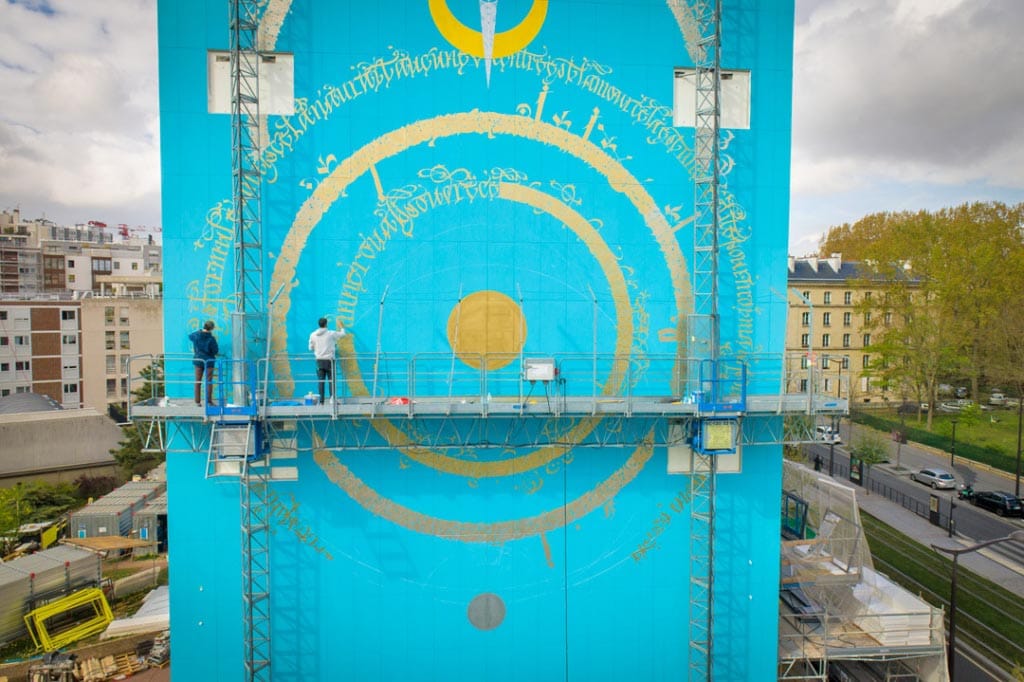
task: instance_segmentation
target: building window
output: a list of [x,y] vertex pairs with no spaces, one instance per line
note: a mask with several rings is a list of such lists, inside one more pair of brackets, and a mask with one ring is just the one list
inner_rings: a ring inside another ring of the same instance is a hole
[[826,393],[831,392],[832,388],[832,380],[829,378],[825,378],[824,381],[824,390]]
[[843,334],[842,339],[842,348],[849,348],[851,343],[851,335],[847,333],[848,334]]
[[69,274],[68,277],[68,284],[72,284],[76,282],[76,276],[73,274]]
[[810,320],[810,313],[806,311],[801,313],[801,322],[802,326],[809,326]]
[[130,349],[129,331],[121,331],[120,334],[120,349]]
[[10,342],[10,341],[9,337],[5,336],[0,336],[0,346],[8,346]]
[[105,334],[105,347],[107,350],[111,350],[115,348],[115,333],[112,331],[106,331]]
[[865,354],[862,358],[862,368],[867,369],[871,368],[870,367],[870,356]]
[[10,390],[8,389],[0,389],[0,397],[5,397],[9,395],[10,395]]
[[121,263],[119,261],[115,261],[113,264],[113,269],[115,270],[119,270],[120,268]]
[[864,334],[863,337],[863,347],[867,347],[871,345],[871,335],[869,334]]
[[17,335],[13,337],[14,339],[14,345],[19,346],[25,346],[29,345],[29,337],[22,335]]
[[71,320],[76,320],[76,310],[61,310],[61,319],[66,321]]
[[800,369],[807,369],[807,368],[810,364],[807,360],[807,356],[805,355],[801,355],[800,358]]
[[884,322],[885,326],[889,326],[891,325],[892,317],[892,313],[887,311],[884,315]]
[[31,365],[30,361],[16,361],[15,366],[15,371],[28,371],[31,369]]
[[116,355],[106,355],[106,371],[109,375],[116,372]]
[[822,337],[822,347],[827,349],[830,345],[830,334],[823,334]]
[[68,259],[67,263],[67,267],[72,268],[76,267],[75,266],[75,261],[72,259]]
[[117,384],[116,379],[106,379],[106,393],[107,397],[111,397],[116,396]]
[[823,301],[825,305],[830,305],[831,303],[831,292],[827,291],[823,294],[824,297],[824,301]]
[[2,311],[0,311],[0,321],[6,321],[8,318],[8,314],[6,310]]
[[808,381],[806,378],[800,380],[800,392],[805,392],[807,391]]
[[811,298],[811,292],[809,291],[803,291],[802,294],[803,298],[809,301]]
[[10,371],[10,364],[8,363],[0,363],[0,372],[6,372]]
[[121,395],[128,396],[128,391],[127,378],[123,377],[120,380]]
[[843,326],[849,327],[852,323],[852,312],[843,312]]
[[821,368],[824,370],[828,370],[830,367],[830,357],[826,355],[822,357],[822,359]]
[[120,316],[119,321],[121,325],[129,325],[129,308],[123,305],[120,309]]
[[848,291],[847,291],[845,292],[844,293],[844,305],[851,305],[852,303],[852,292]]
[[841,369],[849,369],[850,360],[849,356],[843,356],[841,362]]
[[129,368],[129,360],[130,356],[126,354],[122,354],[119,359],[118,372],[128,372]]
[[70,384],[63,384],[63,390],[65,394],[74,393],[78,393],[78,386],[75,382]]
[[868,291],[867,291],[863,293],[863,299],[866,301],[871,301],[872,299],[872,292]]
[[807,348],[809,344],[809,334],[802,334],[801,337],[801,347]]
[[870,324],[872,317],[872,315],[870,311],[864,313],[864,323],[866,324]]
[[62,344],[67,345],[77,345],[77,335],[73,334],[66,334],[62,336]]
[[112,306],[104,307],[104,312],[105,322],[106,326],[114,326],[114,309]]
[[823,325],[827,327],[832,325],[831,324],[831,314],[830,312],[827,312],[823,313]]

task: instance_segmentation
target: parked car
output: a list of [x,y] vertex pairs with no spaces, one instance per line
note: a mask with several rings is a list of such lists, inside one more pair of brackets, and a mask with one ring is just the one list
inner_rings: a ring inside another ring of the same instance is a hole
[[914,481],[929,485],[934,489],[952,489],[956,487],[956,481],[954,476],[945,470],[936,468],[927,468],[911,473],[910,478]]
[[971,500],[972,504],[994,512],[1000,516],[1022,516],[1022,507],[1021,500],[1014,495],[1010,493],[1002,491],[984,491],[975,493]]
[[816,439],[827,443],[840,444],[842,441],[838,429],[834,431],[831,426],[818,426],[816,430]]
[[996,390],[991,393],[989,397],[989,404],[995,406],[1005,406],[1007,402],[1007,397],[1003,392]]
[[969,394],[968,387],[960,386],[955,388],[954,395],[956,398],[963,399],[967,398]]

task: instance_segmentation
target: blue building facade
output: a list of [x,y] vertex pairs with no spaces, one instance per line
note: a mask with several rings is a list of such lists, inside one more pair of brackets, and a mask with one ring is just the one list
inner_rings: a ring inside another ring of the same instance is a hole
[[[400,0],[378,3],[266,0],[260,30],[261,48],[293,59],[294,111],[266,117],[261,159],[265,291],[281,293],[268,313],[274,395],[299,397],[315,389],[307,340],[321,315],[353,332],[340,342],[339,393],[374,396],[383,382],[409,382],[411,357],[424,368],[413,394],[474,393],[457,382],[464,369],[491,372],[493,399],[500,399],[500,374],[525,354],[565,357],[562,378],[529,398],[534,402],[574,391],[612,397],[625,392],[673,394],[679,379],[662,360],[701,354],[686,329],[693,307],[694,133],[672,119],[677,69],[694,66],[696,19],[688,1]],[[433,680],[679,680],[688,676],[690,518],[688,477],[667,473],[667,447],[648,443],[579,448],[574,445],[622,423],[599,419],[532,420],[507,448],[438,448],[443,420],[376,419],[378,440],[405,446],[367,449],[338,435],[298,434],[295,480],[273,484],[272,613],[274,679]],[[793,0],[722,0],[722,66],[749,80],[748,124],[724,130],[720,271],[721,354],[743,358],[782,355],[786,288]],[[222,349],[231,349],[234,276],[230,116],[211,112],[210,51],[229,48],[228,3],[223,0],[160,0],[159,17],[166,351],[187,353],[187,333],[212,318]],[[242,679],[243,642],[238,480],[206,478],[206,452],[168,456],[173,679]],[[717,479],[713,666],[716,680],[764,680],[776,675],[781,444],[745,446],[740,471]],[[506,439],[514,420],[482,426]]]

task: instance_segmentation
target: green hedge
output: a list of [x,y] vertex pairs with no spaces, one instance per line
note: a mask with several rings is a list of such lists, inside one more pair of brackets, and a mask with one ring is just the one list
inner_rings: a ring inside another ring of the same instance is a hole
[[[902,428],[906,434],[907,440],[933,447],[948,453],[951,443],[950,437],[944,434],[936,433],[905,423],[901,426],[900,419],[886,412],[851,412],[850,417],[853,422],[867,426],[886,433],[890,433]],[[1015,470],[1016,461],[1015,456],[1004,452],[994,446],[980,446],[958,439],[956,445],[956,457],[982,463],[1012,474]]]

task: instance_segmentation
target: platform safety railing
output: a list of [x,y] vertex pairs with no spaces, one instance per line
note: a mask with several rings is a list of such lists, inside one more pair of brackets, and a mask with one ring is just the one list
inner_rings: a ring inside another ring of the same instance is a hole
[[[696,413],[741,412],[750,409],[750,397],[758,399],[758,412],[790,412],[817,401],[813,385],[801,384],[786,371],[800,365],[780,354],[756,354],[713,361],[665,354],[622,355],[583,353],[527,354],[460,354],[453,359],[452,353],[386,353],[344,354],[335,360],[325,394],[336,400],[320,406],[316,361],[310,354],[278,355],[254,362],[242,375],[248,378],[239,392],[232,382],[232,358],[218,358],[213,379],[217,406],[208,416],[231,414],[254,416],[265,409],[283,405],[322,407],[325,412],[338,413],[337,405],[363,404],[372,406],[408,405],[410,415],[428,408],[434,413],[512,411],[596,413],[608,411],[629,415],[636,409],[649,411],[658,403],[687,403]],[[129,418],[133,406],[194,407],[195,371],[192,357],[186,354],[136,355],[129,358],[130,393]],[[144,379],[143,370],[159,362],[161,372]],[[244,405],[236,405],[238,393],[248,396]]]

